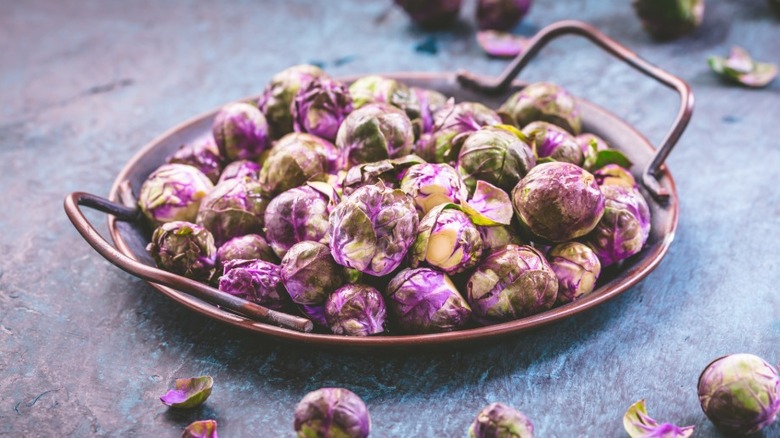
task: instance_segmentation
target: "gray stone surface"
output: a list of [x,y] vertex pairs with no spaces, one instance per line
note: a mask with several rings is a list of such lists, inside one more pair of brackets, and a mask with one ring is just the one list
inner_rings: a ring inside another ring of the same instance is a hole
[[[106,195],[117,171],[141,146],[171,126],[225,102],[259,92],[273,73],[295,63],[318,61],[333,75],[411,70],[440,71],[464,67],[484,74],[497,74],[506,63],[483,57],[474,41],[471,15],[451,32],[434,33],[438,54],[416,53],[414,46],[428,37],[385,1],[197,1],[0,0],[0,273],[0,436],[176,436],[193,419],[217,419],[221,436],[291,436],[293,407],[306,392],[322,386],[347,386],[368,402],[375,437],[459,437],[481,407],[496,400],[516,406],[534,420],[540,437],[623,436],[621,418],[627,406],[643,397],[656,418],[698,427],[696,436],[720,436],[699,410],[695,387],[698,375],[711,359],[732,352],[751,352],[775,363],[780,359],[780,193],[777,182],[780,171],[780,81],[760,92],[724,85],[707,70],[706,55],[726,53],[731,44],[744,45],[758,58],[780,63],[777,37],[780,25],[761,0],[709,1],[703,29],[672,43],[656,44],[642,31],[628,1],[537,1],[520,31],[527,34],[558,19],[575,18],[590,22],[655,64],[683,77],[693,86],[698,104],[693,121],[668,162],[679,188],[681,212],[678,236],[658,269],[632,290],[588,313],[538,331],[486,347],[417,354],[349,355],[279,344],[223,326],[178,307],[143,282],[118,270],[92,251],[69,224],[60,206],[65,193],[77,190]],[[658,141],[673,118],[677,97],[572,36],[547,48],[522,77],[527,80],[550,79],[610,109]],[[157,400],[177,377],[212,374],[217,385],[205,406],[190,412],[170,411]],[[780,425],[774,425],[763,436],[780,436]],[[89,214],[105,231],[103,215]]]

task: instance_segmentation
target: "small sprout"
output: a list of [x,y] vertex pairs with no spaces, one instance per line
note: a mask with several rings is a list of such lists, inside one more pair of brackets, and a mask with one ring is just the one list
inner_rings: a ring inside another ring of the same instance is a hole
[[480,234],[470,217],[453,204],[442,204],[430,210],[420,222],[416,239],[411,250],[410,257],[411,267],[416,268],[423,262],[450,275],[462,272],[476,265],[479,261],[482,254],[482,243]]
[[325,304],[325,316],[329,327],[334,334],[352,336],[366,336],[383,333],[386,315],[386,307],[383,297],[375,288],[360,284],[346,284],[329,296]]
[[592,248],[601,262],[602,268],[609,266],[640,252],[648,238],[651,224],[649,208],[645,199],[638,190],[615,185],[601,185],[601,191],[605,199],[603,216],[593,230],[582,241]]
[[291,110],[293,114],[293,122],[294,130],[298,132],[307,132],[328,140],[333,141],[342,122],[353,109],[349,90],[343,83],[326,77],[316,77],[301,86],[293,100]]
[[510,126],[504,125],[484,127],[470,135],[464,143],[459,155],[457,168],[464,182],[471,192],[475,189],[477,180],[483,180],[507,192],[511,191],[515,186],[536,164],[533,152],[524,135]]
[[773,423],[780,409],[780,378],[776,369],[761,358],[751,354],[733,354],[717,359],[708,365],[699,377],[698,394],[702,409],[709,419],[718,427],[726,432],[741,435],[748,435],[759,431]]
[[557,301],[560,304],[568,303],[591,293],[601,272],[601,265],[599,259],[591,248],[584,244],[577,242],[567,242],[554,246],[547,254],[548,260],[558,280],[559,287]]
[[217,429],[217,422],[214,420],[200,420],[192,423],[185,428],[182,435],[182,438],[218,438]]
[[368,410],[362,399],[354,393],[344,388],[322,388],[307,394],[296,406],[294,414],[294,429],[298,438],[365,438],[369,436],[371,422]]
[[261,260],[234,260],[224,263],[224,274],[219,279],[219,290],[275,310],[283,310],[288,306],[290,299],[282,283],[280,268],[278,265]]
[[265,115],[273,138],[278,139],[293,131],[293,117],[290,109],[294,98],[301,86],[316,77],[322,77],[326,74],[318,67],[311,65],[296,65],[274,75],[258,102],[258,107]]
[[401,182],[400,190],[412,197],[420,217],[424,216],[427,212],[438,205],[446,203],[461,203],[467,199],[468,193],[456,170],[447,164],[427,163],[414,165],[408,168]]
[[659,40],[666,40],[673,39],[691,32],[701,24],[704,13],[705,0],[634,0],[633,5],[637,14],[640,19],[645,30],[653,37]]
[[230,161],[241,159],[253,160],[259,158],[262,153],[269,145],[268,134],[268,125],[263,114],[256,106],[241,102],[236,102],[224,106],[215,117],[212,128],[214,138],[221,156]]
[[186,409],[198,407],[206,401],[212,392],[213,382],[213,378],[209,376],[201,376],[192,378],[180,379],[176,379],[175,384],[175,388],[170,390],[159,399],[166,405],[175,408],[179,408]]
[[479,45],[489,56],[500,58],[513,58],[524,52],[528,45],[529,39],[507,32],[492,30],[477,31],[476,38]]
[[508,115],[516,122],[516,126],[522,127],[534,121],[544,121],[559,126],[575,136],[581,132],[581,121],[579,108],[574,97],[563,88],[551,83],[539,82],[530,84],[508,98],[498,111]]
[[539,121],[529,123],[524,127],[522,131],[529,139],[533,148],[537,160],[542,159],[572,163],[578,165],[582,165],[584,158],[584,154],[580,146],[572,135],[563,129],[550,123]]
[[281,275],[283,283],[293,302],[300,305],[313,306],[322,306],[330,294],[344,284],[344,271],[333,259],[328,246],[318,242],[304,241],[292,246],[281,262]]
[[395,4],[402,8],[413,22],[424,28],[434,29],[448,26],[457,20],[461,8],[462,0],[394,0]]
[[257,234],[248,234],[242,236],[236,237],[229,240],[219,247],[217,251],[217,257],[218,263],[224,266],[225,263],[232,260],[262,260],[273,263],[277,263],[278,259],[274,252],[263,237]]
[[257,162],[246,160],[237,160],[226,165],[219,177],[218,184],[230,179],[243,178],[248,178],[257,182],[261,167]]
[[481,410],[468,430],[468,438],[534,438],[534,427],[529,418],[519,411],[511,407],[501,403],[492,403]]
[[356,165],[391,158],[399,158],[411,153],[414,140],[413,127],[411,121],[405,112],[384,102],[365,105],[354,111],[346,118],[339,129],[336,141],[336,145],[347,168]]
[[664,423],[660,424],[655,420],[647,415],[647,413],[644,400],[640,400],[628,408],[623,418],[623,425],[630,438],[687,438],[691,437],[694,431],[694,426],[681,427],[668,423]]
[[608,185],[616,185],[631,189],[635,189],[638,187],[635,179],[628,170],[616,164],[609,164],[593,172],[596,181],[599,186]]
[[477,8],[477,18],[479,29],[488,29],[502,31],[510,31],[515,27],[528,12],[532,4],[532,0],[479,0]]
[[306,240],[328,244],[328,222],[330,210],[328,197],[310,186],[300,186],[286,191],[275,197],[269,204],[265,214],[265,233],[271,247],[279,258],[283,257],[293,244]]
[[222,171],[223,165],[223,161],[215,142],[212,138],[207,138],[191,144],[183,145],[171,156],[167,160],[168,163],[173,163],[186,164],[195,167],[208,177],[212,182],[216,184]]
[[203,199],[213,190],[214,186],[210,179],[195,167],[183,164],[164,164],[152,173],[144,182],[141,187],[138,198],[138,204],[142,212],[152,225],[159,225],[167,222],[178,221],[194,222],[199,208]]
[[217,251],[211,233],[203,227],[190,222],[177,221],[165,223],[156,228],[146,249],[161,269],[200,281],[207,281],[211,279],[215,271]]
[[225,181],[217,185],[211,193],[202,200],[197,216],[197,223],[211,232],[217,245],[221,245],[235,237],[262,232],[264,216],[269,200],[263,193],[260,184],[252,180],[236,178]]
[[481,103],[471,102],[460,102],[456,104],[451,98],[434,116],[434,125],[433,130],[430,134],[421,136],[415,145],[415,153],[429,162],[448,163],[455,161],[459,154],[464,141],[474,132],[485,126],[501,124],[501,119],[498,114]]
[[748,87],[757,88],[765,87],[774,80],[778,72],[778,65],[770,63],[755,62],[746,50],[735,45],[731,50],[729,57],[725,58],[716,56],[712,56],[708,58],[708,63],[712,71],[724,78],[731,81]]
[[268,155],[259,174],[258,180],[266,193],[273,197],[285,191],[304,184],[308,181],[325,181],[327,173],[334,169],[337,155],[334,146],[326,140],[307,133],[293,133],[285,136],[277,142]]
[[473,208],[482,215],[499,224],[504,225],[510,225],[513,215],[513,210],[511,200],[508,194],[503,190],[483,180],[477,180],[476,186],[473,197],[468,201],[468,205]]

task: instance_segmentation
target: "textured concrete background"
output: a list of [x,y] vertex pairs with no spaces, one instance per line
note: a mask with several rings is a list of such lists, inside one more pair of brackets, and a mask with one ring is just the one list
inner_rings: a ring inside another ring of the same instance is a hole
[[[497,400],[516,406],[533,418],[540,437],[623,436],[621,418],[627,406],[643,397],[657,419],[697,426],[697,436],[719,436],[700,411],[695,386],[699,373],[710,360],[727,353],[752,352],[776,363],[780,358],[780,231],[780,143],[780,81],[760,92],[725,85],[707,71],[706,54],[725,54],[732,43],[746,46],[757,58],[780,62],[780,22],[768,13],[763,0],[708,1],[704,28],[674,43],[656,44],[642,31],[628,1],[538,0],[519,31],[528,34],[553,21],[574,17],[590,22],[652,62],[691,82],[698,102],[694,119],[668,163],[679,186],[681,213],[677,238],[660,267],[637,287],[595,310],[553,326],[491,346],[427,354],[346,355],[282,345],[223,326],[178,307],[145,284],[104,261],[82,241],[67,220],[60,205],[65,194],[76,189],[106,195],[116,173],[141,146],[167,128],[222,103],[259,92],[273,73],[295,63],[318,61],[333,75],[410,70],[437,71],[461,68],[496,75],[506,63],[483,57],[473,39],[473,19],[464,10],[464,22],[451,32],[427,34],[416,29],[386,1],[196,1],[0,0],[0,317],[0,436],[178,436],[185,425],[196,419],[216,418],[222,436],[291,436],[293,407],[306,392],[322,386],[347,386],[368,402],[375,437],[460,437],[481,406]],[[522,77],[528,80],[549,79],[611,109],[658,142],[674,115],[677,97],[572,36],[550,46]],[[202,408],[184,413],[170,411],[157,400],[177,377],[212,374],[217,382],[212,396]],[[414,46],[432,36],[437,41],[437,55],[415,52]],[[773,426],[763,436],[780,436],[780,425]],[[105,217],[90,215],[104,229]]]

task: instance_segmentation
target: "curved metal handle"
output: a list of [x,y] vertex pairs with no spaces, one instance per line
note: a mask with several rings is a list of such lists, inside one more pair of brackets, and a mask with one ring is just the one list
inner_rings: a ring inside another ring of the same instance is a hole
[[179,290],[223,308],[228,309],[258,321],[303,332],[311,332],[314,324],[308,319],[276,311],[220,291],[197,281],[137,262],[123,254],[106,241],[90,223],[84,215],[79,206],[85,206],[113,215],[124,221],[135,221],[141,217],[138,209],[127,207],[97,196],[81,192],[74,192],[65,197],[64,206],[67,215],[77,230],[90,245],[107,260],[123,270],[142,279]]
[[650,163],[643,172],[642,183],[657,201],[667,201],[670,193],[658,183],[657,176],[667,157],[685,129],[692,115],[694,100],[690,86],[683,80],[649,63],[624,46],[605,35],[592,26],[582,22],[571,20],[565,20],[549,25],[538,32],[530,41],[526,50],[515,59],[498,78],[490,79],[481,78],[464,71],[458,71],[457,79],[463,86],[491,94],[507,91],[514,79],[539,51],[550,41],[562,35],[575,34],[585,37],[611,54],[647,76],[676,91],[680,96],[680,106],[674,122]]

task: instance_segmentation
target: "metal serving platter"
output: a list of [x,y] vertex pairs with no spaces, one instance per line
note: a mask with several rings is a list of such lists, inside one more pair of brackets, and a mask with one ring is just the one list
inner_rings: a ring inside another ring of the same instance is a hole
[[[517,334],[562,320],[595,307],[627,290],[647,276],[662,260],[674,238],[678,220],[679,206],[674,180],[663,162],[685,128],[692,112],[693,99],[689,86],[681,80],[647,63],[627,49],[583,22],[565,21],[548,26],[535,36],[526,52],[516,59],[499,78],[480,79],[464,72],[424,73],[393,73],[382,75],[399,80],[409,85],[434,89],[459,101],[478,101],[496,109],[511,93],[524,86],[515,77],[535,54],[549,41],[563,34],[580,34],[649,76],[680,93],[681,103],[674,125],[658,149],[629,124],[604,109],[585,100],[579,100],[584,132],[591,132],[605,139],[610,145],[623,151],[634,163],[632,170],[649,205],[652,217],[650,236],[643,250],[620,265],[604,270],[594,293],[575,301],[526,318],[494,325],[438,334],[351,337],[311,332],[311,323],[298,317],[269,311],[259,306],[228,297],[209,287],[158,269],[145,249],[150,237],[133,203],[132,193],[138,193],[143,181],[180,146],[210,135],[212,122],[218,109],[189,120],[163,134],[142,148],[118,174],[107,200],[80,192],[69,195],[65,201],[66,213],[82,236],[104,257],[124,270],[145,280],[160,292],[183,306],[215,320],[268,337],[300,344],[342,348],[403,349],[424,346],[450,346],[496,339]],[[80,204],[109,213],[108,226],[115,247],[103,240],[80,211]],[[348,82],[355,78],[340,78]]]

